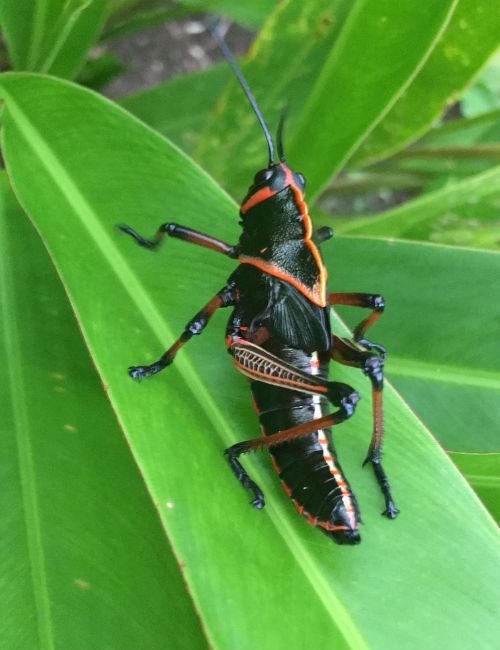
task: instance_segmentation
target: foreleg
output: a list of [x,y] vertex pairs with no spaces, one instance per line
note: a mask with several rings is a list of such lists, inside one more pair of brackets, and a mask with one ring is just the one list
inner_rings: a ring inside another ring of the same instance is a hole
[[179,239],[211,249],[233,258],[238,258],[238,251],[237,247],[192,229],[184,227],[174,223],[165,223],[160,226],[155,236],[150,240],[146,239],[140,235],[133,229],[126,225],[122,225],[118,226],[121,231],[126,233],[133,237],[139,245],[153,251],[162,241],[165,235]]

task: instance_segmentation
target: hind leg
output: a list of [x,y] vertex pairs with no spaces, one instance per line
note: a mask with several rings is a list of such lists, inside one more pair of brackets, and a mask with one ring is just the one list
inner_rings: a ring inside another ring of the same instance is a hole
[[242,466],[238,458],[241,452],[234,451],[233,446],[225,450],[225,454],[227,457],[230,467],[237,479],[245,489],[249,489],[253,494],[253,499],[250,503],[258,510],[262,509],[265,505],[264,494],[257,484],[250,478]]
[[337,404],[341,406],[337,411],[331,414],[265,437],[260,437],[235,444],[225,450],[230,465],[233,472],[244,487],[250,489],[254,495],[252,503],[256,508],[261,509],[264,505],[264,497],[262,491],[249,477],[238,460],[239,456],[245,453],[282,444],[325,428],[339,424],[351,416],[354,412],[359,396],[345,384],[337,384],[332,386],[332,394],[338,395]]
[[270,435],[238,443],[228,448],[225,452],[232,470],[243,486],[251,490],[254,496],[253,505],[260,509],[264,504],[262,491],[248,476],[238,459],[244,453],[281,444],[340,423],[352,415],[360,396],[348,385],[337,382],[331,382],[321,377],[309,374],[283,361],[279,358],[256,344],[238,337],[241,332],[239,324],[235,326],[233,321],[233,327],[229,331],[235,339],[231,344],[231,334],[229,338],[230,346],[229,351],[237,368],[249,378],[303,393],[324,396],[335,406],[340,408],[334,413]]
[[378,483],[384,496],[386,506],[383,514],[393,520],[399,512],[393,499],[389,482],[381,461],[382,457],[382,448],[384,433],[383,408],[384,358],[375,354],[361,349],[356,345],[348,340],[333,336],[333,344],[332,359],[340,363],[361,369],[363,373],[369,377],[372,385],[373,415],[373,432],[366,459],[363,464],[371,463]]

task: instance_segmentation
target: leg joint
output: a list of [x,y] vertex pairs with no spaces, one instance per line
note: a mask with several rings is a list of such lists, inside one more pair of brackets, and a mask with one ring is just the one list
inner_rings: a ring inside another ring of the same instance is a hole
[[375,310],[381,312],[383,312],[385,308],[385,300],[383,296],[379,295],[371,295],[370,298],[370,306]]
[[246,447],[245,443],[236,443],[230,447],[225,450],[224,453],[231,460],[236,459],[246,451]]
[[352,416],[356,408],[357,404],[361,398],[358,392],[351,387],[349,385],[337,382],[329,382],[329,387],[327,395],[330,402],[336,406],[340,407],[343,412],[343,417],[348,418]]
[[177,230],[178,226],[178,224],[168,222],[170,223],[165,223],[161,226],[160,230],[164,232],[169,235],[172,235]]
[[384,376],[384,359],[378,356],[374,355],[368,357],[365,362],[363,368],[363,373],[369,377],[371,381],[374,388],[378,390],[381,390],[383,386]]
[[207,324],[209,319],[206,313],[201,312],[195,316],[186,326],[186,332],[188,332],[192,335],[198,335],[202,333]]
[[346,418],[350,418],[354,413],[356,409],[357,404],[361,398],[361,397],[357,391],[352,391],[349,395],[343,398],[340,405],[344,412]]
[[221,307],[226,307],[234,304],[235,300],[235,283],[233,282],[229,284],[218,294],[221,300]]

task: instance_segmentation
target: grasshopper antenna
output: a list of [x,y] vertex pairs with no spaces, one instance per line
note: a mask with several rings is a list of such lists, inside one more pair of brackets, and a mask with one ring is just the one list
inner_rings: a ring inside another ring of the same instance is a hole
[[262,127],[267,141],[269,152],[269,167],[275,164],[275,158],[274,145],[271,134],[257,103],[242,72],[239,67],[233,55],[218,30],[219,20],[213,21],[214,20],[205,22],[207,28],[210,32],[236,76],[242,87]]

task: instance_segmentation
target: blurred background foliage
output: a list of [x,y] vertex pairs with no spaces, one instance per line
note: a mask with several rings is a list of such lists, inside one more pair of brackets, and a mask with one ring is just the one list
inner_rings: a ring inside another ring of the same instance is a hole
[[[316,225],[332,225],[339,247],[324,254],[338,290],[382,291],[404,318],[376,326],[390,350],[388,377],[445,448],[495,519],[500,517],[499,370],[500,273],[500,15],[493,0],[441,0],[427,7],[413,1],[381,0],[377,5],[349,0],[274,1],[36,0],[21,7],[15,0],[0,3],[0,70],[48,74],[104,94],[179,148],[212,176],[229,196],[199,184],[208,206],[199,223],[216,221],[216,197],[223,215],[237,214],[230,197],[239,202],[255,173],[265,162],[265,146],[255,118],[202,22],[207,12],[221,15],[221,24],[271,127],[287,108],[286,145],[289,162],[307,176],[309,201]],[[1,395],[5,405],[3,482],[12,486],[4,495],[2,528],[6,575],[23,576],[4,604],[5,648],[134,648],[197,647],[235,647],[236,640],[219,626],[226,614],[199,585],[212,579],[196,544],[161,511],[161,519],[173,540],[174,554],[168,553],[153,505],[160,509],[154,481],[163,481],[162,469],[141,461],[141,454],[156,453],[129,437],[138,473],[86,355],[62,286],[23,211],[27,212],[48,247],[103,380],[107,383],[105,351],[92,338],[102,325],[78,292],[57,241],[74,236],[58,234],[57,218],[64,219],[64,208],[36,177],[37,162],[24,152],[22,134],[28,116],[44,135],[44,105],[51,86],[41,84],[39,96],[6,76],[0,84],[6,104],[2,145],[8,173],[0,176],[0,207],[3,260],[0,270],[3,358],[8,380]],[[354,593],[343,593],[342,583],[334,593],[340,613],[331,628],[318,616],[318,627],[338,637],[336,648],[392,647],[386,637],[378,638],[377,624],[355,614]],[[188,187],[177,151],[170,152],[172,184],[164,189],[164,203],[185,211],[172,217],[183,223],[185,213],[202,209],[195,185]],[[54,141],[85,118],[85,100],[75,98],[74,117],[62,110],[51,128]],[[83,514],[74,529],[66,531],[71,551],[54,553],[61,517],[75,510]],[[88,598],[90,574],[98,582],[100,567],[116,563],[117,575],[94,600]],[[148,208],[148,187],[134,211],[144,210],[144,226],[153,229],[166,216],[155,213],[161,191]],[[201,382],[211,405],[209,371],[230,391],[230,381],[207,354]],[[191,592],[185,590],[176,558],[198,558],[201,583],[184,574]],[[113,224],[114,212],[95,181],[89,194]],[[148,177],[144,162],[157,145],[152,135],[143,158],[136,151],[137,178]],[[38,213],[49,195],[54,203],[54,222],[49,228]],[[180,310],[185,286],[181,277],[168,300]],[[292,556],[311,564],[293,533]],[[64,623],[76,611],[83,612],[81,629]],[[163,171],[151,168],[151,198]],[[238,397],[228,408],[235,422],[240,418]],[[115,198],[128,172],[119,167]],[[203,631],[190,599],[202,606]],[[271,633],[262,647],[281,650]],[[315,589],[321,611],[328,588]],[[108,547],[105,540],[121,538],[133,543]],[[173,422],[187,417],[171,402]],[[189,251],[176,258],[198,268]],[[339,313],[351,327],[357,320],[346,310]],[[39,437],[39,424],[59,435]],[[109,124],[122,124],[120,116],[109,110]],[[401,647],[404,631],[398,630],[393,647]],[[63,569],[81,571],[68,582]],[[123,338],[130,323],[117,319]],[[135,125],[128,121],[123,133],[134,134]],[[353,607],[352,621],[339,604]],[[221,224],[231,238],[235,224]],[[114,408],[127,408],[111,393]],[[186,175],[194,180],[199,171],[193,166]],[[62,107],[66,96],[53,87]],[[73,434],[80,429],[90,433],[83,439]],[[94,461],[115,458],[110,476],[109,463]],[[443,507],[451,509],[452,490]],[[240,602],[239,616],[249,616]],[[462,648],[459,637],[449,647]]]

